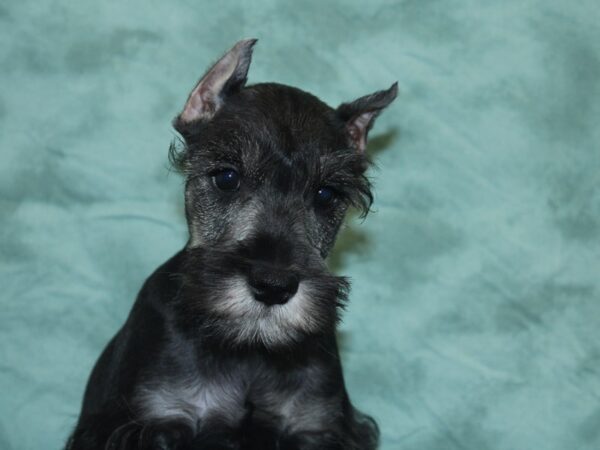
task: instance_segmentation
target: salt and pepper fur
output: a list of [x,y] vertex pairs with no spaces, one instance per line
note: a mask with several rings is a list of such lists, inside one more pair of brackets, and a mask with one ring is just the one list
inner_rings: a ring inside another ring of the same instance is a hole
[[[375,450],[378,433],[375,423],[352,407],[344,385],[335,331],[348,289],[348,281],[329,272],[325,263],[347,209],[352,205],[367,213],[373,198],[365,172],[369,164],[365,152],[367,134],[377,114],[396,98],[397,85],[332,109],[314,96],[296,88],[273,83],[245,85],[255,39],[240,41],[201,78],[173,125],[183,140],[171,147],[171,162],[186,176],[185,201],[190,237],[188,244],[147,279],[124,326],[106,347],[89,378],[79,422],[66,447],[70,450],[116,449]],[[258,268],[298,278],[298,289],[286,303],[270,305],[256,301],[248,284],[249,274]],[[240,188],[226,193],[215,185],[214,174],[228,168],[240,173]],[[315,201],[316,192],[325,185],[337,195],[332,204],[320,205]]]

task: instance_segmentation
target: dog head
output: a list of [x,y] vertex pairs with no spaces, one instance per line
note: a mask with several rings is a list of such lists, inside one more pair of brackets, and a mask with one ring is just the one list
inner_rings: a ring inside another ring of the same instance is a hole
[[186,283],[195,293],[196,300],[189,302],[190,314],[201,316],[204,329],[219,338],[237,344],[257,343],[274,347],[300,342],[304,336],[330,331],[335,327],[338,311],[347,288],[345,280],[329,274],[324,261],[332,247],[348,207],[355,206],[367,213],[372,201],[369,180],[364,176],[369,162],[365,152],[367,134],[375,118],[397,95],[397,85],[332,109],[313,95],[292,87],[271,83],[245,86],[254,39],[239,42],[204,75],[192,91],[174,126],[183,138],[183,149],[172,147],[171,160],[186,176],[185,204],[190,237],[187,247]]

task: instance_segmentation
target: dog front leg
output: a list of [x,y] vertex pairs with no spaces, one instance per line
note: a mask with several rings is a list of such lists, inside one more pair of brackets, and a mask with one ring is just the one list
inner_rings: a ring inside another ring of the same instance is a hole
[[335,428],[318,431],[311,431],[297,432],[283,437],[278,448],[282,450],[376,450],[378,442],[378,430],[373,420],[365,418],[362,422],[355,421],[350,428],[346,427]]
[[336,433],[325,431],[311,431],[309,432],[301,432],[286,436],[280,441],[279,448],[282,450],[350,450],[345,445],[341,436]]
[[[135,421],[124,422],[116,427],[110,417],[95,416],[87,422],[79,425],[68,442],[66,450],[193,450],[191,446],[195,432],[187,422],[173,420],[147,423],[143,424]],[[112,426],[109,431],[108,426]]]

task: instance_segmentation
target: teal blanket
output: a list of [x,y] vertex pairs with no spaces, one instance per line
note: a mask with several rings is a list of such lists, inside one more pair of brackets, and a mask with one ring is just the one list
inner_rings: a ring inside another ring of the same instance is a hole
[[168,170],[167,147],[175,135],[169,124],[205,67],[241,37],[258,37],[249,82],[274,81],[300,86],[333,105],[399,82],[400,96],[375,125],[369,149],[378,167],[372,171],[377,193],[373,213],[364,221],[350,218],[330,262],[335,271],[353,278],[351,301],[339,334],[348,387],[356,406],[376,417],[382,431],[382,450],[600,450],[600,9],[597,1],[509,0],[494,2],[455,0],[257,2],[26,0],[0,3],[0,449],[59,449],[76,421],[86,379],[101,349],[123,322],[145,277],[186,243],[182,178]]

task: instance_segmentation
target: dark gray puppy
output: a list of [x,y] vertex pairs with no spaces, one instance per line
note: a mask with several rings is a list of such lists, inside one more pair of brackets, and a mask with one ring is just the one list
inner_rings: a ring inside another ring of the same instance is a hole
[[295,88],[273,83],[245,86],[254,40],[240,41],[209,70],[192,91],[174,126],[183,138],[183,146],[171,148],[171,160],[186,175],[185,202],[190,238],[185,248],[156,270],[146,281],[124,326],[105,348],[89,380],[78,424],[66,447],[71,450],[120,449],[368,450],[377,447],[378,431],[374,421],[353,408],[345,388],[335,334],[336,323],[348,289],[347,281],[328,272],[325,262],[348,207],[357,206],[366,214],[372,201],[369,182],[364,174],[369,164],[365,152],[367,134],[377,114],[396,97],[397,85],[332,109],[312,95]]

